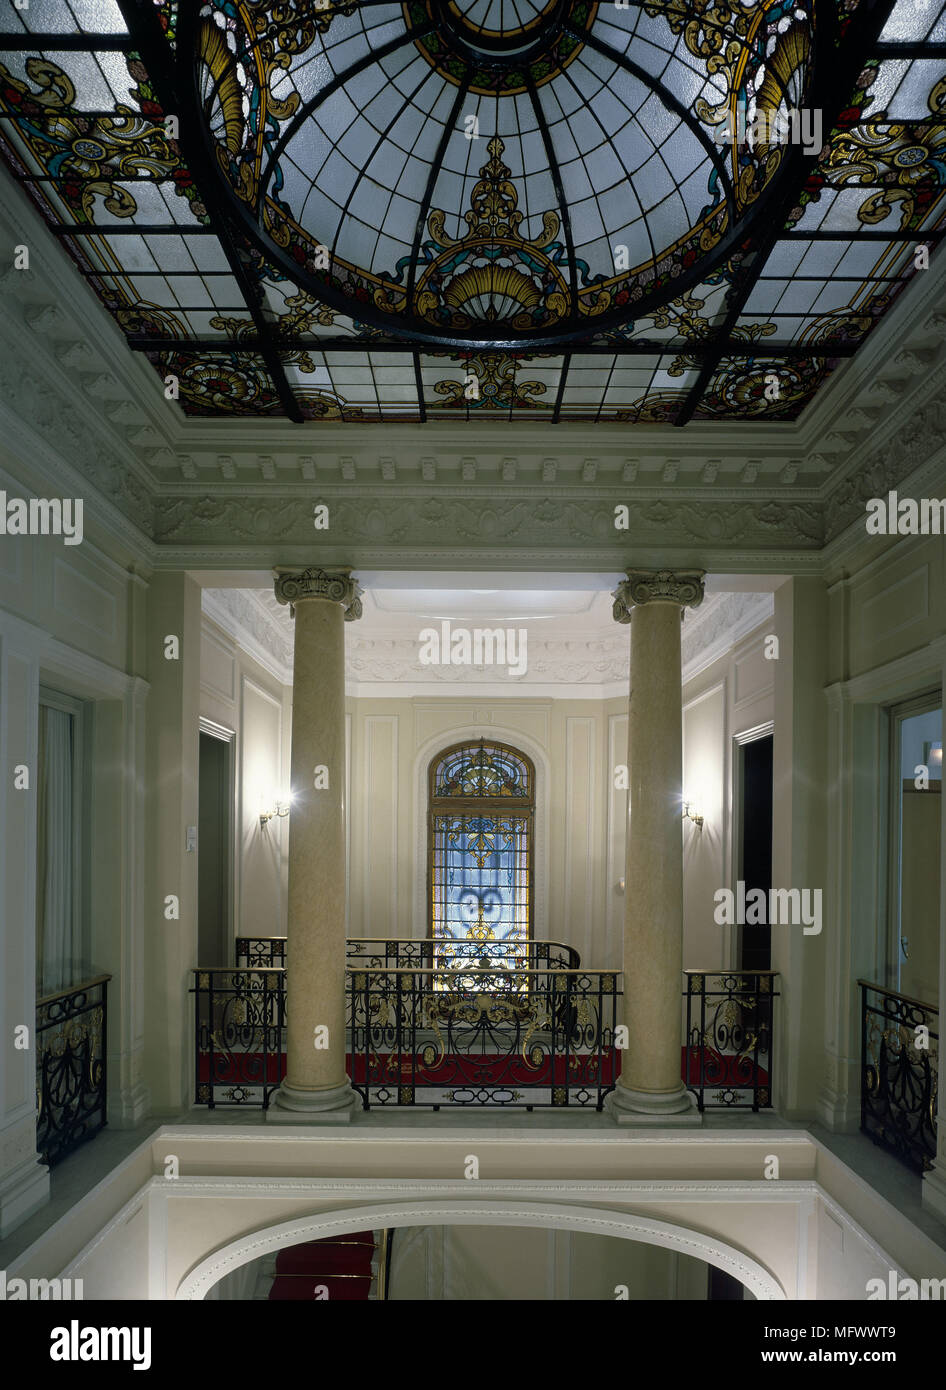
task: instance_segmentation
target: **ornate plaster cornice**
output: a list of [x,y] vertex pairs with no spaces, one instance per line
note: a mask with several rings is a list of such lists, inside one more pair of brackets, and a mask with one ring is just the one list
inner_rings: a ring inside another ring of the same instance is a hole
[[330,570],[312,567],[300,571],[288,568],[279,567],[274,572],[274,592],[279,603],[289,605],[293,617],[295,604],[301,601],[313,599],[341,603],[344,608],[345,621],[354,621],[362,616],[362,605],[360,599],[363,591],[360,585],[353,579],[349,568]]
[[613,594],[614,599],[613,616],[616,621],[623,624],[630,623],[632,607],[655,602],[667,602],[677,604],[682,608],[689,607],[697,608],[702,602],[704,594],[704,573],[700,571],[645,571],[628,569],[627,579],[621,582]]

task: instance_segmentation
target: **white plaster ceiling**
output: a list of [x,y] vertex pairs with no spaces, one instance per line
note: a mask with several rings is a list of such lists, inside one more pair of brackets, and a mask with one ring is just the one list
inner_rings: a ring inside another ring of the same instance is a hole
[[[571,585],[557,589],[510,588],[497,576],[497,588],[444,588],[435,583],[417,587],[378,587],[364,590],[362,618],[346,627],[346,679],[349,693],[365,696],[444,694],[459,695],[468,686],[484,697],[527,695],[567,698],[610,698],[627,692],[629,660],[629,627],[614,623],[610,588],[592,590]],[[204,611],[247,651],[286,683],[291,681],[293,629],[288,607],[278,603],[271,588],[208,587],[203,590]],[[747,590],[740,581],[739,589],[708,593],[699,609],[686,611],[682,637],[684,678],[690,678],[773,613],[773,596],[766,580]],[[432,627],[440,633],[442,622],[471,629],[504,627],[526,632],[528,659],[526,673],[517,676],[498,666],[424,665],[420,659],[422,629]]]

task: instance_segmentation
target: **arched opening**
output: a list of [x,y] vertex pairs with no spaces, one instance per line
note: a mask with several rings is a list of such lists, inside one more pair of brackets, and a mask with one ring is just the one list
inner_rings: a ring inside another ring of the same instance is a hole
[[218,1248],[194,1265],[179,1285],[173,1297],[180,1300],[203,1300],[217,1282],[259,1257],[307,1241],[316,1241],[353,1232],[423,1226],[479,1226],[540,1228],[609,1236],[672,1250],[700,1260],[738,1280],[756,1300],[783,1300],[787,1297],[779,1280],[760,1261],[731,1245],[694,1230],[630,1213],[567,1204],[494,1200],[370,1204],[318,1214],[282,1223],[241,1237]]

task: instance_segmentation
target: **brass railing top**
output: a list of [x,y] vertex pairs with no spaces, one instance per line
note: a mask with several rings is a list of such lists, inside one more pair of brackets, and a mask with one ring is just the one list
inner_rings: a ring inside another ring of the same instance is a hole
[[231,974],[242,973],[253,973],[268,974],[277,973],[282,974],[286,973],[286,967],[269,965],[263,966],[199,965],[191,968],[191,973],[213,973],[226,972]]
[[922,1008],[939,1015],[939,1006],[931,1003],[919,1000],[911,996],[906,995],[880,984],[859,978],[857,984]]
[[[479,974],[494,976],[531,974],[540,975],[596,975],[623,976],[623,971],[615,969],[549,967],[517,967],[507,970],[497,967],[465,967],[460,970],[447,967],[405,966],[373,966],[357,964],[348,968],[350,973],[386,975],[393,974],[433,974],[453,977],[462,975]],[[191,968],[191,973],[229,973],[286,974],[286,966],[257,966],[199,965]]]
[[779,970],[763,969],[714,967],[712,968],[685,968],[683,973],[687,975],[767,975],[774,976],[779,974]]
[[492,976],[505,975],[596,975],[623,976],[623,971],[608,969],[560,967],[556,966],[542,967],[517,967],[507,970],[493,966],[480,967],[476,966],[453,969],[449,967],[393,966],[354,966],[349,967],[350,973],[383,974],[433,974],[452,977],[464,975],[480,974]]
[[103,973],[72,985],[68,986],[38,998],[36,1002],[36,1007],[49,1003],[57,999],[64,998],[92,987],[97,984],[109,981],[113,976],[109,973]]
[[[386,942],[390,941],[414,945],[439,944],[433,937],[412,937],[408,938],[386,935],[385,936],[351,937],[346,938],[346,942]],[[558,946],[565,950],[577,952],[577,948],[556,939],[530,938],[527,942],[513,943],[527,948],[538,945]],[[288,941],[288,936],[282,935],[243,933],[234,939],[238,941]],[[494,943],[498,946],[504,943]]]

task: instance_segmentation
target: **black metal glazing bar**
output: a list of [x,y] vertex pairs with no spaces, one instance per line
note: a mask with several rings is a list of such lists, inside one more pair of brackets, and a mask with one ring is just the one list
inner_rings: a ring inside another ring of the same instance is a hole
[[421,423],[426,423],[427,417],[423,386],[423,381],[419,353],[415,351],[412,355],[412,362],[419,414]]
[[552,423],[556,424],[560,422],[562,405],[571,361],[571,353],[565,353],[561,367],[552,417]]
[[302,423],[304,418],[290,386],[274,341],[274,334],[263,312],[258,286],[253,283],[232,233],[217,184],[217,173],[201,138],[200,104],[197,89],[195,26],[197,21],[196,7],[182,6],[179,13],[178,54],[176,70],[154,6],[137,4],[132,0],[118,0],[123,17],[134,40],[134,49],[140,52],[163,109],[179,116],[180,141],[187,164],[200,190],[203,201],[257,331],[259,342],[257,350],[263,360],[286,415],[296,423]]
[[441,133],[428,175],[420,205],[411,248],[411,255],[405,294],[405,312],[411,315],[418,266],[435,186],[450,139],[456,132],[456,122],[469,89],[470,75],[468,68],[459,86],[447,120]]
[[[698,374],[673,422],[679,428],[689,423],[726,354],[725,344],[744,309],[777,241],[783,236],[787,218],[797,201],[804,178],[805,152],[797,147],[786,153],[788,166],[783,176],[787,191],[768,212],[767,229],[756,246],[750,263],[731,292],[725,317],[710,342],[715,345],[704,359]],[[851,20],[843,44],[835,48],[833,41],[837,35],[837,16],[823,6],[819,13],[819,24],[827,31],[821,34],[822,52],[833,57],[829,71],[816,71],[811,105],[827,115],[822,127],[830,131],[848,100],[857,76],[874,47],[896,0],[864,0]]]
[[525,69],[527,89],[545,151],[557,204],[560,210],[569,274],[569,295],[570,311],[573,316],[578,315],[578,268],[571,223],[569,204],[566,198],[559,164],[554,148],[544,110],[528,65]]

